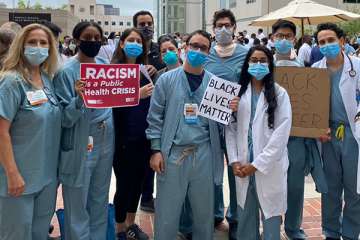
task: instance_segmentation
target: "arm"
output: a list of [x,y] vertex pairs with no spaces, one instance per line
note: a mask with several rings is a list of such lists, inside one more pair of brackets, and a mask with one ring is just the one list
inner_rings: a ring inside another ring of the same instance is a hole
[[16,197],[20,196],[25,190],[25,183],[17,167],[14,157],[9,131],[11,123],[7,120],[1,117],[0,118],[0,142],[3,144],[0,144],[0,163],[4,169],[7,177],[8,190],[8,194],[11,196]]
[[147,118],[147,121],[149,125],[146,131],[147,138],[151,141],[151,146],[152,150],[160,150],[161,146],[160,139],[161,139],[164,122],[165,114],[166,101],[165,86],[166,81],[170,80],[163,77],[161,77],[155,86],[151,100],[149,111]]
[[75,88],[75,82],[71,79],[69,77],[65,72],[58,72],[54,78],[54,84],[55,92],[63,109],[62,116],[62,126],[66,128],[72,128],[75,124],[85,112],[85,107],[82,98],[76,93]]
[[290,134],[292,119],[292,115],[290,101],[288,94],[284,91],[281,97],[278,97],[278,105],[277,109],[275,113],[275,128],[268,142],[262,151],[254,160],[252,164],[257,170],[264,174],[268,174],[273,166],[273,161],[279,161],[282,157],[287,146],[288,140]]
[[161,139],[164,121],[165,114],[166,98],[165,90],[163,85],[164,79],[161,77],[155,86],[155,87],[151,101],[148,115],[147,119],[149,126],[146,132],[147,138],[151,140],[151,149],[156,151],[152,155],[150,161],[150,165],[153,170],[159,174],[164,172],[165,168],[164,160],[161,151]]
[[225,127],[225,136],[227,153],[228,155],[229,165],[231,165],[236,162],[239,162],[237,151],[238,148],[237,143],[237,121],[239,120],[238,118],[236,122],[235,119],[232,117],[228,126]]

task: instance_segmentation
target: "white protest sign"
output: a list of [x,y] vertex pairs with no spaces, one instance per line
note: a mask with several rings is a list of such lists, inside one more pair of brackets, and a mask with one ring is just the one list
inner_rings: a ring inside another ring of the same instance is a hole
[[223,124],[228,125],[230,121],[231,117],[232,111],[229,107],[230,102],[237,96],[240,90],[240,85],[217,77],[213,75],[210,80],[199,108],[199,115],[215,121]]

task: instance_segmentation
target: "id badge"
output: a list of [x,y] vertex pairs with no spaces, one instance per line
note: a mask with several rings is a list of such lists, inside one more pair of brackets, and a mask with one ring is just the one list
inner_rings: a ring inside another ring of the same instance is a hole
[[87,149],[89,153],[92,152],[93,148],[94,148],[94,144],[93,137],[91,136],[89,136],[88,141]]
[[30,91],[26,92],[26,94],[27,98],[31,105],[32,106],[40,105],[48,101],[48,99],[44,91],[42,90],[38,90],[34,91]]
[[185,123],[190,125],[197,124],[198,122],[198,105],[196,104],[186,103],[184,106],[184,111]]

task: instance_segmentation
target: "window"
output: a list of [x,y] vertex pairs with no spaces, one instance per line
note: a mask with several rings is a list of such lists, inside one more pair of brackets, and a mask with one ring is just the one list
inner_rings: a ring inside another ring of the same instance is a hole
[[343,3],[360,3],[360,0],[343,0]]
[[131,26],[131,22],[127,22],[127,26]]
[[96,22],[100,25],[103,23],[100,21]]
[[109,23],[108,21],[105,21],[105,24],[106,26],[110,24]]
[[74,5],[70,5],[70,10],[73,15],[75,11],[74,8],[75,8]]
[[116,24],[116,22],[114,20],[112,23],[112,26],[115,26]]
[[107,32],[105,32],[104,35],[106,35],[106,36],[110,34]]
[[79,7],[79,12],[85,12],[85,8],[83,7]]
[[248,4],[255,3],[257,1],[255,0],[246,0],[247,5]]
[[123,21],[120,21],[119,24],[119,26],[123,26],[124,25]]
[[94,19],[90,19],[90,22],[93,22],[91,23],[95,22]]
[[90,15],[95,15],[94,12],[94,6],[92,5],[90,5]]
[[[236,0],[229,0],[229,8],[235,8],[236,6]],[[250,0],[246,0],[247,2]],[[254,1],[256,0],[252,0]]]

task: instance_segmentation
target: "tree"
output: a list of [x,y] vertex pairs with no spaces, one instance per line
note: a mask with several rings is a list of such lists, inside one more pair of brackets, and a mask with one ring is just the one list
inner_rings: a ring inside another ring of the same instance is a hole
[[19,9],[26,9],[26,5],[25,0],[18,0],[18,4],[17,4]]
[[32,9],[39,10],[43,9],[41,4],[39,3],[41,2],[36,1],[35,5],[32,7]]

